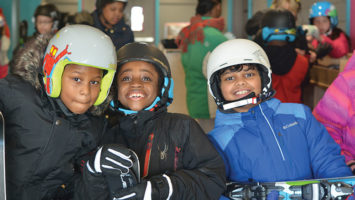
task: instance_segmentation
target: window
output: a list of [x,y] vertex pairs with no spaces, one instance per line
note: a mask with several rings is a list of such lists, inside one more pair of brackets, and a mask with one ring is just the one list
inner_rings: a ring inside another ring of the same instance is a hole
[[144,21],[143,8],[139,6],[133,6],[131,10],[131,27],[132,31],[143,31],[143,23]]

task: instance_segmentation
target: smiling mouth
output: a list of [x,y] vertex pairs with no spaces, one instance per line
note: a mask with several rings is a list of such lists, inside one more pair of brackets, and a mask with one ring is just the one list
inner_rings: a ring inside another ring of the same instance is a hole
[[139,100],[145,98],[145,95],[141,93],[132,93],[128,95],[128,98],[134,100]]
[[239,90],[235,92],[234,91],[234,95],[239,98],[242,98],[246,96],[251,93],[251,90]]

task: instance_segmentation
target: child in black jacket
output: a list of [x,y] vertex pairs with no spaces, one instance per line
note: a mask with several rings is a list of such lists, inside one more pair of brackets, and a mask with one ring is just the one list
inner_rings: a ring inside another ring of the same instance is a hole
[[[84,194],[81,198],[106,199],[110,196],[117,199],[142,199],[148,197],[155,199],[218,199],[225,187],[225,169],[223,161],[198,124],[191,118],[182,114],[168,113],[166,108],[172,101],[173,82],[168,61],[162,52],[157,48],[144,43],[130,43],[121,48],[118,52],[118,64],[119,68],[116,78],[116,89],[114,93],[116,97],[112,105],[119,117],[117,125],[105,136],[105,143],[116,143],[120,146],[111,145],[100,148],[94,159],[86,164],[86,169],[83,174],[86,186]],[[136,153],[140,164],[140,175],[136,172],[138,184],[131,184],[128,180],[128,188],[112,190],[113,186],[111,181],[115,177],[116,182],[122,182],[119,174],[126,173],[134,166],[134,155],[121,146],[126,146]]]

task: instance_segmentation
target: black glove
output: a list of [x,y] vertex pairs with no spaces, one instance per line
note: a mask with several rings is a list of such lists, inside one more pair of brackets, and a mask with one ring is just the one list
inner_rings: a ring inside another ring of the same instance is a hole
[[99,148],[94,157],[91,158],[87,163],[87,167],[90,172],[95,173],[99,173],[116,175],[125,174],[129,173],[129,169],[133,166],[133,162],[131,159],[132,155],[131,150],[127,149],[129,148],[122,147],[116,144],[109,144],[111,145],[106,145]]
[[99,148],[94,157],[93,157],[87,162],[86,167],[90,173],[98,175],[99,174],[104,175],[109,187],[111,195],[115,191],[117,191],[123,188],[131,187],[139,182],[140,176],[139,161],[137,155],[131,150],[127,148],[120,146],[116,144],[111,144],[109,145],[105,145]]
[[315,50],[315,51],[317,55],[317,59],[320,58],[322,58],[327,55],[331,52],[333,48],[332,47],[329,43],[323,42],[324,43],[319,43],[316,49]]
[[170,199],[173,193],[173,189],[170,177],[164,174],[163,175],[155,176],[149,179],[150,180],[145,180],[141,183],[129,188],[123,189],[119,191],[113,195],[115,200],[133,200],[152,199],[156,200],[165,199]]

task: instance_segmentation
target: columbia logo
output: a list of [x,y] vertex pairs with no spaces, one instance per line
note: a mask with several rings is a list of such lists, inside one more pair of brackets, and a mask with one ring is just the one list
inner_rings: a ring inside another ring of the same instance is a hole
[[298,122],[294,122],[283,126],[283,128],[284,130],[294,126],[298,124]]

